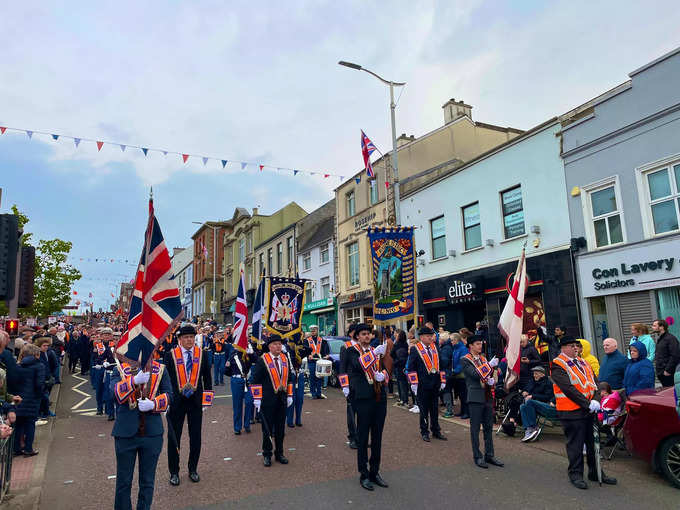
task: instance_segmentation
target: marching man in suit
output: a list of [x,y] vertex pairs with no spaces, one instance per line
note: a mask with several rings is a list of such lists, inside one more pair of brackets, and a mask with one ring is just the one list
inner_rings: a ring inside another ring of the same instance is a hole
[[166,353],[165,362],[172,387],[172,401],[168,413],[168,421],[172,429],[168,436],[168,465],[170,473],[170,485],[179,486],[179,449],[185,416],[187,420],[190,444],[188,467],[190,480],[195,483],[201,481],[197,471],[202,439],[202,407],[211,405],[213,397],[211,373],[208,359],[203,356],[204,350],[195,343],[196,331],[192,325],[186,324],[179,329],[178,346]]
[[[283,454],[283,446],[287,408],[293,404],[293,384],[294,380],[293,371],[287,356],[282,351],[282,340],[280,336],[273,334],[266,339],[269,352],[264,353],[255,364],[252,370],[252,379],[251,390],[254,400],[255,408],[261,413],[263,438],[262,445],[264,466],[270,467],[273,447],[275,460],[283,464],[288,464],[288,460]],[[274,438],[274,446],[271,439],[272,434]]]

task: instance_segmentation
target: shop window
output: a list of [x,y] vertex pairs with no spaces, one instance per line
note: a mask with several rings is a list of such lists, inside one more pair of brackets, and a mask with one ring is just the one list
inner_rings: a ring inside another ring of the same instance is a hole
[[645,174],[648,191],[649,209],[649,213],[651,216],[654,234],[660,234],[679,230],[680,204],[680,163],[674,165],[652,171]]
[[501,192],[501,202],[503,218],[504,235],[505,239],[509,239],[520,236],[525,234],[525,226],[521,186],[517,186],[508,190]]
[[267,270],[268,276],[272,276],[273,274],[273,250],[274,249],[270,248],[267,251]]
[[350,217],[355,215],[356,212],[355,197],[354,189],[346,194],[346,208],[347,216]]
[[283,268],[283,247],[282,243],[277,243],[277,273],[278,275],[282,274]]
[[324,243],[326,244],[322,244],[320,248],[320,252],[321,264],[328,263],[329,261],[329,243]]
[[430,220],[431,234],[432,258],[433,260],[445,257],[446,255],[445,221],[444,216],[440,216],[440,217]]
[[619,244],[625,242],[625,231],[623,219],[623,213],[620,207],[621,201],[618,186],[618,179],[609,177],[607,180],[583,187],[584,213],[584,218],[588,239],[588,243],[591,248],[599,248]]
[[354,308],[350,309],[345,310],[345,318],[348,325],[354,323],[359,323],[361,320],[361,309],[359,308]]
[[603,340],[609,337],[609,328],[607,318],[607,314],[605,298],[604,296],[599,296],[590,299],[591,316],[594,335],[594,341],[595,345],[601,345]]
[[311,269],[311,252],[306,252],[303,256],[303,270],[307,270]]
[[674,323],[669,325],[669,332],[677,337],[680,333],[680,325],[678,322],[678,318],[680,318],[680,287],[670,287],[656,290],[657,304],[659,312],[658,317],[672,317],[676,319]]
[[292,269],[294,265],[294,253],[293,238],[292,236],[287,238],[287,260],[289,269]]
[[465,250],[470,250],[481,246],[481,231],[479,207],[479,202],[474,203],[462,208],[463,218]]
[[350,287],[354,286],[359,285],[360,281],[359,272],[359,251],[358,242],[355,241],[347,246],[348,266],[348,283]]
[[370,203],[371,205],[375,205],[378,201],[379,200],[378,195],[378,188],[377,177],[368,181],[369,189],[369,197]]
[[328,299],[330,295],[330,284],[329,277],[324,277],[320,279],[321,291],[321,299]]

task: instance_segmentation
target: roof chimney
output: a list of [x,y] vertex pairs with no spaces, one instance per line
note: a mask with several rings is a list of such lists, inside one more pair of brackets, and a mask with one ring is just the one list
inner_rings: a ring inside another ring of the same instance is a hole
[[444,113],[445,125],[463,116],[466,116],[472,120],[471,110],[473,106],[465,104],[462,100],[457,102],[453,97],[442,106]]
[[415,140],[415,136],[413,135],[407,135],[403,132],[397,139],[397,146],[398,148]]
[[258,215],[258,209],[259,211],[258,207],[254,207],[253,210],[252,216],[254,216]]

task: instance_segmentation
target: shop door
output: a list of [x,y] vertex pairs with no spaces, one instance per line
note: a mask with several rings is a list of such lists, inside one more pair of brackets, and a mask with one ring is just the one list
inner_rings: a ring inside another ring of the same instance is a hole
[[631,337],[631,324],[638,322],[646,324],[651,327],[652,322],[655,318],[655,311],[653,308],[650,292],[641,292],[621,294],[617,296],[617,307],[619,311],[619,317],[620,329],[624,346],[627,346]]
[[659,318],[666,319],[670,316],[673,320],[673,324],[670,325],[669,330],[676,338],[680,333],[680,287],[675,287],[673,288],[669,288],[657,290],[657,297],[659,312]]

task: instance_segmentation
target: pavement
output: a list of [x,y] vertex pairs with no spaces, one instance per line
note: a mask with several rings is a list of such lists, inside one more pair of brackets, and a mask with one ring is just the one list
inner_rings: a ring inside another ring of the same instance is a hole
[[[168,485],[167,455],[165,446],[157,468],[154,507],[179,509],[266,508],[275,506],[279,509],[320,507],[349,508],[408,508],[437,507],[449,503],[457,508],[565,508],[630,509],[643,507],[660,508],[678,508],[680,492],[669,485],[644,462],[621,453],[610,462],[604,460],[604,469],[620,481],[616,487],[591,485],[590,490],[581,491],[572,487],[567,481],[563,439],[558,430],[543,435],[538,443],[522,444],[518,438],[494,437],[497,456],[506,462],[505,468],[478,469],[472,462],[467,421],[441,418],[442,429],[450,441],[425,443],[420,438],[417,415],[393,405],[396,400],[390,400],[384,434],[381,474],[391,487],[370,492],[359,487],[355,452],[346,446],[345,401],[338,389],[326,389],[327,400],[305,400],[303,427],[286,428],[285,453],[291,462],[286,467],[277,463],[264,469],[260,452],[261,436],[259,424],[253,425],[251,434],[234,435],[228,378],[226,386],[217,386],[215,404],[203,414],[203,447],[199,464],[200,483],[192,484],[187,473],[188,439],[185,431],[181,443],[181,483],[178,488]],[[80,510],[112,508],[115,484],[115,461],[111,422],[95,414],[95,405],[88,379],[66,374],[60,393],[44,475],[35,508]],[[137,487],[135,482],[132,499],[135,505]]]

